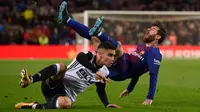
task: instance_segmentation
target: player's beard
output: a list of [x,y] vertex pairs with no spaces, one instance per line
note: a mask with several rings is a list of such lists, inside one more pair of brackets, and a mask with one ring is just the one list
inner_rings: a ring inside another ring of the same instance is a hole
[[154,41],[156,36],[157,35],[147,35],[149,36],[145,36],[143,39],[145,43],[150,43]]

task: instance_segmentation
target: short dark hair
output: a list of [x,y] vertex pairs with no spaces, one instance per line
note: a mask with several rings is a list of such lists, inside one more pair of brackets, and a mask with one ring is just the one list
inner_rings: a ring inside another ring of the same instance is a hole
[[158,42],[158,44],[160,44],[164,41],[167,34],[167,32],[165,28],[160,21],[156,21],[153,25],[152,23],[152,26],[157,26],[159,28],[158,33],[158,35],[162,36],[161,37]]
[[105,42],[101,42],[99,46],[96,48],[98,49],[102,48],[108,50],[108,49],[115,50],[116,50],[116,48],[111,42],[107,41]]

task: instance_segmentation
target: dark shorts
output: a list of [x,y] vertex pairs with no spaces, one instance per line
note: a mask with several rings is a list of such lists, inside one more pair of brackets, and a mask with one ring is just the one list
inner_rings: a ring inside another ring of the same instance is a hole
[[116,60],[116,61],[109,69],[110,72],[108,76],[109,78],[115,81],[122,81],[126,79],[126,75],[128,71],[128,65],[127,61],[128,63],[129,54],[125,53],[120,57]]
[[53,80],[49,78],[50,79],[44,80],[46,81],[42,81],[42,85],[41,86],[42,92],[45,98],[46,102],[51,101],[56,99],[60,96],[65,96],[64,85],[62,83],[62,78],[58,80]]

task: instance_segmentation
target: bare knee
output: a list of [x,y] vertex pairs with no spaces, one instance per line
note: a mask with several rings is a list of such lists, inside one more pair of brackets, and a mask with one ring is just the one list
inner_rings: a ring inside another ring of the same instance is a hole
[[118,45],[116,50],[123,50],[122,45],[120,41],[117,41]]
[[66,65],[64,64],[66,63],[60,63],[56,65],[59,66],[59,71],[58,69],[59,72],[55,75],[51,77],[51,79],[56,80],[58,80],[64,76],[65,72],[67,69]]
[[92,36],[91,40],[93,45],[95,48],[96,49],[97,49],[101,42],[96,36]]
[[70,98],[65,96],[59,96],[57,102],[58,100],[57,107],[57,108],[66,109],[68,109],[72,107],[72,102]]
[[60,72],[62,72],[62,73],[66,71],[67,69],[67,68],[65,63],[59,63],[60,67]]
[[118,45],[116,51],[115,59],[116,59],[121,56],[122,56],[124,52],[121,42],[118,41]]

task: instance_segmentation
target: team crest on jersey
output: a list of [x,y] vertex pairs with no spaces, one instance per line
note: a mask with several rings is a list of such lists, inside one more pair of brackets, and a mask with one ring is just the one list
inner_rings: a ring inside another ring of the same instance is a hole
[[142,55],[146,52],[142,51],[141,50],[140,55]]

